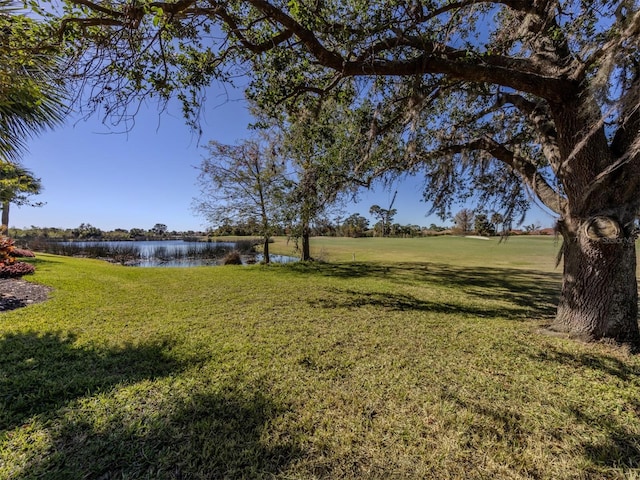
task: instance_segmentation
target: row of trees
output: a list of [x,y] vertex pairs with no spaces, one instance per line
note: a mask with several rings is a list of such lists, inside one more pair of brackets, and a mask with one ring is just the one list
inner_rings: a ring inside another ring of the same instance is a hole
[[[382,227],[380,221],[371,226],[368,218],[358,213],[354,213],[346,217],[337,216],[332,219],[324,216],[313,219],[309,226],[311,236],[333,236],[352,237],[379,236]],[[220,226],[208,230],[210,234],[216,236],[262,236],[262,228],[258,219],[253,216],[245,220],[234,221],[228,218]],[[387,236],[398,237],[414,237],[426,235],[433,235],[447,229],[433,224],[429,227],[422,227],[418,225],[402,225],[394,223],[387,228]],[[273,223],[270,228],[273,235],[291,237],[293,232],[297,230],[295,225],[288,225],[284,223]]]
[[454,233],[466,233],[473,232],[482,235],[492,235],[508,233],[511,229],[511,225],[507,224],[503,215],[498,212],[494,212],[490,215],[481,210],[476,212],[470,209],[462,209],[453,217],[454,225]]
[[[363,236],[369,232],[369,221],[356,213],[343,224],[331,225],[326,217],[336,210],[349,195],[354,193],[358,183],[345,178],[346,166],[331,157],[336,151],[336,129],[331,125],[318,122],[313,125],[302,124],[286,130],[277,122],[271,122],[253,139],[239,142],[235,145],[228,145],[212,140],[207,147],[208,155],[202,162],[198,179],[201,194],[194,202],[194,209],[215,226],[218,233],[261,235],[264,240],[264,262],[269,263],[269,244],[271,236],[287,234],[299,244],[302,261],[310,260],[310,237],[314,234],[333,234],[344,233],[348,236]],[[377,220],[371,233],[376,236],[415,236],[420,234],[420,227],[395,225],[392,220],[398,211],[393,207],[397,193],[396,191],[388,209],[373,204],[368,212]],[[323,147],[309,141],[310,135],[321,136]]]
[[43,227],[33,226],[21,229],[15,228],[11,228],[9,232],[13,238],[20,239],[40,239],[63,240],[84,240],[88,241],[99,240],[111,241],[144,240],[181,239],[192,239],[201,238],[207,235],[206,232],[196,231],[169,231],[165,224],[159,223],[148,229],[140,228],[125,229],[123,228],[117,228],[113,230],[103,230],[89,223],[83,223],[75,228],[69,228]]
[[[33,113],[43,97],[57,98],[52,77],[39,86],[40,75],[26,83],[15,77],[33,66],[32,55],[52,47],[64,52],[70,62],[66,72],[89,88],[79,97],[112,118],[126,118],[131,106],[152,96],[165,102],[175,95],[182,101],[188,122],[197,129],[203,90],[213,81],[230,81],[240,73],[252,79],[247,94],[268,118],[290,131],[288,155],[299,172],[295,179],[300,197],[300,234],[304,244],[308,214],[339,193],[383,176],[419,173],[425,177],[425,196],[443,218],[449,217],[453,200],[475,198],[484,207],[501,211],[507,221],[517,223],[532,197],[558,215],[557,229],[564,239],[564,279],[554,328],[590,339],[606,338],[640,348],[634,221],[640,208],[640,10],[637,3],[618,0],[603,2],[514,0],[319,2],[299,0],[165,1],[151,2],[66,0],[59,9],[59,2],[31,2],[30,6],[48,25],[29,26],[29,33],[50,27],[48,34],[28,41],[15,26],[33,23],[26,18],[4,23],[15,51],[0,59],[2,96],[20,100],[1,121],[20,119],[21,108]],[[53,55],[36,64],[51,72]],[[8,97],[4,90],[21,89]]]

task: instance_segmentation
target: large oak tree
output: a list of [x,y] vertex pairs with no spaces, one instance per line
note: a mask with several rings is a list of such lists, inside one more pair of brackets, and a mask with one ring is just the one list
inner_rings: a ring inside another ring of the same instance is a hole
[[364,171],[421,171],[426,175],[426,194],[442,214],[456,195],[473,195],[486,203],[492,200],[502,205],[506,218],[516,218],[526,207],[528,193],[558,215],[558,230],[564,240],[564,277],[554,328],[590,339],[610,339],[638,347],[636,260],[634,223],[640,203],[640,52],[640,12],[635,1],[472,0],[386,1],[344,0],[247,0],[112,1],[68,0],[64,23],[64,37],[82,50],[86,73],[96,74],[97,98],[111,112],[120,113],[133,99],[153,94],[165,99],[175,92],[185,101],[185,115],[194,117],[200,105],[199,91],[215,79],[229,80],[247,60],[267,84],[263,91],[274,100],[294,101],[308,94],[322,95],[348,87],[357,94],[350,97],[368,116],[368,136],[363,155],[382,150],[395,155],[370,155],[381,163],[364,167]]

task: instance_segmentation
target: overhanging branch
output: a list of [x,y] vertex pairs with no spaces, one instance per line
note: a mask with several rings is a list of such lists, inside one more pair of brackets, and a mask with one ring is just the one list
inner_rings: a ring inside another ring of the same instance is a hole
[[454,145],[450,145],[429,153],[428,157],[433,158],[473,151],[485,151],[495,158],[508,166],[513,170],[518,173],[523,180],[531,189],[544,205],[552,211],[560,215],[565,212],[567,203],[566,198],[553,188],[533,164],[525,158],[516,154],[492,138],[486,136],[463,144]]

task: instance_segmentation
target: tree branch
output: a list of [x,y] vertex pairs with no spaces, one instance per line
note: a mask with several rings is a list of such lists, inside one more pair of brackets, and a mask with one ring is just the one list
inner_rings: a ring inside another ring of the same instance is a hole
[[565,212],[567,205],[566,199],[548,183],[535,166],[529,161],[513,152],[493,139],[487,136],[473,140],[465,144],[447,146],[435,152],[430,152],[429,157],[440,155],[448,155],[480,150],[488,153],[498,160],[504,163],[520,175],[525,182],[533,191],[544,205],[552,211],[560,215]]
[[560,149],[557,140],[557,133],[550,114],[546,105],[541,102],[533,102],[520,95],[512,93],[508,93],[499,95],[498,104],[502,105],[508,103],[514,106],[520,111],[525,114],[536,131],[538,135],[538,140],[541,146],[546,159],[552,167],[555,173],[559,174],[559,168],[562,163]]
[[102,13],[112,17],[118,18],[123,16],[123,14],[114,10],[110,9],[98,4],[91,2],[87,0],[69,0],[72,4],[84,6],[90,9],[90,10]]
[[[458,79],[476,82],[487,82],[510,87],[539,96],[555,103],[561,103],[566,93],[574,91],[574,84],[548,73],[532,60],[506,57],[501,55],[478,55],[474,52],[453,48],[420,38],[406,38],[402,39],[395,37],[384,39],[370,47],[354,61],[350,61],[325,47],[313,32],[307,29],[281,10],[265,0],[247,0],[257,9],[295,34],[310,54],[314,56],[321,65],[336,70],[346,76],[392,75],[397,76],[408,76],[422,74],[446,74]],[[415,58],[404,60],[391,60],[376,58],[378,54],[395,45],[412,46],[423,53]]]

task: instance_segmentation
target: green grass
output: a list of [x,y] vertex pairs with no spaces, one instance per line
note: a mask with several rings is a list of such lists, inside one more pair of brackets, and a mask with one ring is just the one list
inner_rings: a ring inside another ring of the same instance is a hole
[[[640,478],[640,359],[599,344],[587,345],[540,333],[552,315],[560,279],[552,261],[558,247],[549,239],[511,239],[503,245],[468,239],[401,239],[313,240],[335,263],[177,269],[126,268],[97,261],[41,255],[36,259],[37,273],[30,279],[54,287],[50,301],[0,315],[0,479],[157,478],[161,479],[262,478],[268,479],[401,478],[450,479],[563,479]],[[273,248],[290,248],[278,241]]]
[[[554,270],[555,262],[561,242],[553,237],[511,237],[504,240],[493,238],[487,240],[465,237],[439,236],[441,237],[401,238],[357,238],[325,237],[313,238],[311,244],[312,257],[335,262],[399,262],[433,262],[468,266],[477,265],[502,266],[512,268],[524,267],[550,271]],[[277,236],[271,249],[274,253],[295,254],[293,243]]]

